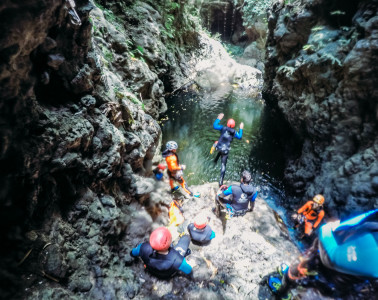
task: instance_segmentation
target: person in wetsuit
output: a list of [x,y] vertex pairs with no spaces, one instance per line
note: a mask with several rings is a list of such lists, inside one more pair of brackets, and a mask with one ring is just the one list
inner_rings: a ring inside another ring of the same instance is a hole
[[150,236],[149,242],[141,243],[137,247],[133,248],[130,254],[133,257],[141,257],[145,265],[145,268],[153,275],[161,279],[167,279],[172,277],[179,271],[180,271],[188,275],[192,275],[192,267],[187,262],[185,258],[190,252],[189,248],[190,240],[189,234],[182,236],[175,247],[171,247],[172,240],[172,236],[169,230],[163,226],[153,231]]
[[[258,194],[257,189],[249,183],[253,180],[249,171],[246,170],[242,172],[240,185],[232,185],[228,187],[221,188],[217,196],[217,205],[222,205],[227,207],[231,216],[242,216],[249,211],[253,211],[255,203],[255,200]],[[231,199],[228,200],[223,197],[229,196],[227,195],[232,195]]]
[[353,296],[349,299],[375,299],[378,289],[378,208],[342,222],[338,221],[328,223],[322,226],[319,231],[319,237],[315,239],[312,246],[299,258],[288,267],[280,268],[278,273],[267,276],[267,282],[270,289],[279,299],[291,299],[290,293],[290,289],[294,288],[299,285],[307,287],[314,287],[325,295],[337,298],[344,298],[347,296]]
[[226,170],[226,166],[229,152],[231,148],[231,143],[234,137],[241,139],[242,137],[244,125],[242,122],[240,125],[240,130],[238,131],[234,130],[235,122],[232,118],[227,121],[227,127],[219,124],[224,115],[223,113],[220,113],[215,121],[214,120],[213,127],[215,129],[221,131],[221,134],[217,144],[216,145],[216,149],[218,152],[216,157],[214,161],[216,163],[221,156],[221,170],[220,175],[219,186],[222,186]]
[[197,245],[205,245],[209,244],[212,239],[215,238],[215,233],[208,224],[209,220],[209,218],[204,214],[200,214],[198,215],[197,215],[193,222],[188,225],[187,229],[190,235],[192,242]]
[[171,188],[171,192],[175,191],[180,187],[174,185],[174,181],[177,181],[181,185],[185,192],[192,196],[194,196],[192,192],[188,187],[183,177],[183,171],[187,167],[184,165],[180,165],[178,157],[176,151],[178,148],[178,144],[174,141],[169,141],[166,145],[166,150],[162,154],[166,161],[168,167],[169,183]]
[[324,214],[323,206],[325,199],[323,195],[318,194],[313,197],[312,201],[310,200],[297,211],[297,214],[299,214],[303,215],[304,219],[304,234],[308,236],[312,235],[313,229],[316,229],[319,225],[323,218],[325,213]]

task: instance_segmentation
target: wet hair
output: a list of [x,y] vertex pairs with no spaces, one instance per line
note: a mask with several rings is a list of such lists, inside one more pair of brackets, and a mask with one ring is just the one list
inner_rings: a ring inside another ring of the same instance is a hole
[[245,170],[242,173],[241,178],[242,176],[243,182],[243,183],[248,184],[250,183],[252,179],[251,174],[249,171]]

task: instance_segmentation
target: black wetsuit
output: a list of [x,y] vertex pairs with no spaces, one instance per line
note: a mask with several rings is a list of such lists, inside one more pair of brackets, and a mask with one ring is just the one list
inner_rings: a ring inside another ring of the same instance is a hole
[[221,133],[220,137],[216,146],[216,150],[218,151],[217,155],[214,161],[216,163],[218,160],[220,156],[221,158],[221,170],[220,175],[219,186],[223,185],[223,182],[226,170],[226,166],[228,158],[228,155],[231,148],[231,143],[234,137],[241,139],[242,135],[242,129],[240,129],[240,132],[237,132],[232,128],[225,126],[219,125],[220,120],[216,119],[213,125],[213,128],[221,131]]
[[214,233],[209,225],[206,225],[206,227],[202,229],[199,229],[195,227],[193,223],[190,223],[187,228],[190,235],[193,243],[199,245],[207,245],[211,240],[211,239],[215,237],[215,233]]
[[167,255],[161,254],[156,251],[152,248],[148,242],[142,243],[132,250],[131,255],[134,257],[140,256],[145,264],[146,269],[152,274],[159,278],[164,279],[170,278],[175,275],[177,271],[181,271],[187,274],[191,274],[192,268],[187,263],[185,259],[188,249],[190,242],[190,235],[184,235],[173,249],[171,246]]
[[249,201],[251,202],[251,206],[250,210],[252,211],[254,207],[255,199],[258,193],[255,187],[251,185],[243,184],[238,185],[232,185],[222,194],[226,196],[232,194],[232,199],[228,200],[219,197],[220,203],[226,203],[230,204],[233,210],[235,215],[244,215],[248,210]]

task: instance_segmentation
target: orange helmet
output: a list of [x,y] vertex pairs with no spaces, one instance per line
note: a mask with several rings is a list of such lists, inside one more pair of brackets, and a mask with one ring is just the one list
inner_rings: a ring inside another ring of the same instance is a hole
[[235,121],[233,119],[229,119],[227,122],[227,127],[234,128],[235,126]]
[[208,223],[208,219],[206,215],[202,214],[201,214],[197,216],[196,217],[194,221],[194,225],[197,229],[201,229],[205,228]]
[[152,248],[157,251],[163,251],[168,250],[172,242],[172,236],[170,232],[167,228],[163,227],[159,227],[151,233],[150,237],[149,242]]
[[324,203],[325,199],[323,195],[319,194],[318,194],[314,196],[313,199],[314,202],[321,205]]

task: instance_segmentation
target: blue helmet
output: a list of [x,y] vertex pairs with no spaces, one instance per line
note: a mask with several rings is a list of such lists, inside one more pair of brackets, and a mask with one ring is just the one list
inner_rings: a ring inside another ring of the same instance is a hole
[[166,149],[169,150],[174,150],[178,148],[178,144],[174,141],[168,141],[166,145]]

